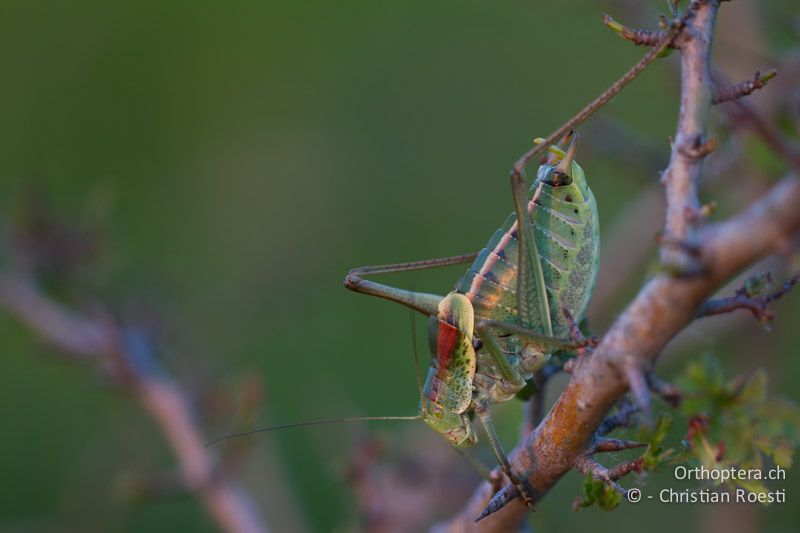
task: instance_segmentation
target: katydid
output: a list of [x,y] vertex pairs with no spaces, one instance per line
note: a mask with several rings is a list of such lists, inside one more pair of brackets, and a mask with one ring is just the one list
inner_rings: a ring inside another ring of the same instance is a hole
[[[576,346],[570,339],[570,316],[579,322],[583,318],[594,287],[599,261],[599,226],[597,206],[582,169],[574,160],[578,136],[573,132],[562,141],[568,144],[565,151],[552,146],[550,159],[540,167],[529,194],[521,177],[512,175],[512,189],[515,210],[479,253],[407,263],[362,267],[351,270],[345,279],[346,288],[400,303],[429,316],[429,341],[433,357],[421,394],[419,417],[458,449],[478,442],[471,415],[476,416],[484,428],[499,465],[528,505],[533,504],[528,489],[514,473],[495,431],[489,408],[492,403],[504,402],[515,396],[548,360],[552,352]],[[442,296],[405,290],[368,280],[362,276],[417,270],[471,262],[471,266],[448,295]]]
[[[478,439],[472,421],[473,414],[480,420],[499,465],[528,505],[533,505],[529,490],[513,472],[494,428],[489,408],[491,404],[508,401],[523,389],[536,371],[544,366],[554,351],[577,348],[578,344],[571,338],[571,319],[581,322],[594,288],[599,258],[599,230],[597,206],[582,169],[574,160],[578,137],[573,131],[561,142],[568,143],[566,150],[550,146],[551,157],[539,169],[529,194],[521,177],[512,175],[512,190],[515,210],[479,253],[403,263],[361,267],[351,270],[345,278],[345,286],[349,289],[400,303],[429,317],[429,343],[433,357],[425,383],[419,383],[420,403],[418,416],[376,417],[349,417],[291,424],[231,434],[216,440],[285,428],[362,420],[423,420],[459,450],[475,444]],[[473,263],[448,295],[443,296],[406,290],[367,280],[363,276],[420,270],[459,264]]]

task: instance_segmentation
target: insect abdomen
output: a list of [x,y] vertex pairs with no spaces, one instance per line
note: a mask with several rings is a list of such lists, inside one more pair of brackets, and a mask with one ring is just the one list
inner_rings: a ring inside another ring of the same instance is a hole
[[[528,204],[539,256],[547,289],[553,332],[556,337],[566,337],[569,333],[561,308],[566,307],[578,321],[584,314],[594,286],[599,255],[598,220],[596,204],[589,188],[580,189],[576,182],[559,188],[536,182],[533,189],[542,188]],[[516,217],[513,213],[495,233],[454,289],[472,299],[477,316],[513,322],[516,318],[516,284],[519,244],[517,238]]]

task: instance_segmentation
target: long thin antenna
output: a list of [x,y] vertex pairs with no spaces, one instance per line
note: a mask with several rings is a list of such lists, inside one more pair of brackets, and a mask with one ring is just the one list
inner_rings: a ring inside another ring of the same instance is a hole
[[414,361],[416,378],[417,384],[421,400],[424,395],[424,391],[417,348],[417,341],[416,326],[415,315],[413,309],[409,314],[411,322],[412,342],[412,349]]
[[211,446],[221,441],[233,438],[278,430],[318,425],[322,425],[340,423],[351,423],[365,421],[397,420],[408,421],[421,419],[420,415],[412,416],[374,416],[352,417],[344,417],[318,420],[267,427],[224,435],[205,444],[206,448]]

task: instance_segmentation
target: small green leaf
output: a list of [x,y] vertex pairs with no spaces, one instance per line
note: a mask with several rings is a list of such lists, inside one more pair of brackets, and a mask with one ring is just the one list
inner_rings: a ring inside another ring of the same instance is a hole
[[604,510],[611,510],[617,507],[621,501],[621,494],[612,486],[606,482],[594,479],[591,475],[587,475],[584,484],[584,497],[578,506],[585,507],[596,505]]
[[762,369],[758,369],[743,386],[737,400],[744,404],[760,404],[766,401],[767,379],[766,372]]

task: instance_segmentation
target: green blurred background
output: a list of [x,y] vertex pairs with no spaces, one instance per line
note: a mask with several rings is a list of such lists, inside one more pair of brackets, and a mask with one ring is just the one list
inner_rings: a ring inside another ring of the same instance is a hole
[[[487,2],[470,0],[429,2],[59,2],[6,0],[0,4],[0,206],[8,216],[31,185],[47,191],[55,210],[69,220],[81,220],[87,212],[103,214],[104,257],[90,283],[100,297],[119,304],[147,295],[180,324],[183,349],[169,354],[165,364],[199,399],[210,389],[239,390],[243,376],[257,376],[264,388],[259,415],[250,423],[264,425],[341,415],[413,414],[417,406],[408,312],[397,306],[350,293],[341,286],[345,272],[355,266],[477,251],[511,209],[507,170],[535,137],[549,133],[644,53],[603,28],[599,15],[608,9],[624,21],[652,26],[663,2]],[[100,530],[145,531],[214,530],[194,498],[180,495],[131,503],[122,496],[130,473],[169,471],[174,459],[155,426],[130,397],[116,393],[88,369],[63,364],[23,327],[0,314],[0,531]],[[359,429],[340,425],[261,436],[243,469],[242,480],[275,530],[357,530],[355,502],[342,473]],[[656,64],[585,127],[580,158],[599,201],[604,233],[665,164],[677,106],[676,57]],[[533,525],[547,531],[591,527],[629,531],[713,530],[715,511],[701,506],[624,505],[611,514],[593,508],[574,514],[570,504],[581,488],[578,475],[565,477],[532,518]],[[742,322],[751,358],[735,357],[736,339],[695,333],[684,353],[715,352],[734,373],[767,365],[773,391],[798,400],[798,357],[800,299],[793,293],[769,335],[751,321]],[[797,7],[791,1],[722,9],[717,54],[745,74],[771,65],[796,47]],[[789,473],[790,504],[747,511],[753,524],[791,532],[800,517],[792,501],[800,489],[797,470]],[[393,278],[399,284],[421,290],[447,291],[459,274],[459,268]],[[645,264],[593,324],[604,328],[644,278]],[[754,59],[740,52],[749,43],[730,29],[744,21],[768,34]],[[209,438],[231,429],[234,417],[218,410],[202,422]],[[498,410],[506,442],[514,443],[519,407]],[[675,356],[661,364],[665,377],[678,373],[686,359]],[[601,146],[620,126],[635,141]],[[371,424],[370,430],[392,437],[403,423]],[[780,176],[782,165],[767,157],[767,182]]]

